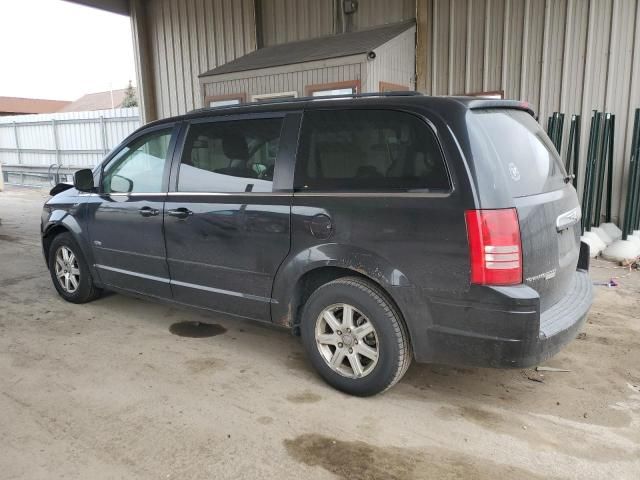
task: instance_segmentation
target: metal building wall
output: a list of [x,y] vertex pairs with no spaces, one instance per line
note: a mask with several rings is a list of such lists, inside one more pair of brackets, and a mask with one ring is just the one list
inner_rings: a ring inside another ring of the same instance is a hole
[[626,167],[630,154],[631,132],[634,108],[640,107],[640,0],[417,0],[417,89],[429,94],[440,95],[503,90],[506,98],[526,100],[532,104],[542,122],[554,111],[582,115],[582,133],[581,160],[584,168],[591,111],[596,109],[616,114],[616,126],[613,204],[614,215],[620,214],[626,190]]
[[412,27],[386,43],[375,49],[376,58],[372,60],[367,60],[366,65],[367,70],[366,81],[366,85],[363,85],[362,92],[376,92],[380,90],[380,82],[386,82],[404,86],[411,90],[415,90],[415,38],[416,28]]
[[202,97],[197,75],[255,50],[256,46],[255,12],[253,0],[149,0],[146,4],[145,25],[148,37],[148,47],[154,88],[153,92],[155,100],[156,114],[159,118],[180,114],[201,106]]
[[416,4],[415,0],[359,0],[357,13],[353,14],[353,21],[355,30],[359,30],[370,27],[386,24],[399,22],[415,18],[415,12]]
[[[323,36],[341,32],[337,31],[342,20],[339,20],[337,3],[342,4],[342,0],[286,0],[258,0],[260,10],[262,45],[266,46]],[[415,0],[359,0],[357,12],[352,15],[353,30],[360,30],[366,28],[415,18]]]
[[246,94],[247,101],[251,101],[252,95],[297,91],[298,96],[304,96],[305,86],[353,80],[360,80],[364,82],[365,67],[363,67],[364,55],[356,57],[348,57],[273,68],[208,77],[202,79],[205,96],[215,96],[237,94]]
[[266,46],[329,35],[334,33],[334,4],[334,0],[259,0],[255,3],[260,10],[262,45]]

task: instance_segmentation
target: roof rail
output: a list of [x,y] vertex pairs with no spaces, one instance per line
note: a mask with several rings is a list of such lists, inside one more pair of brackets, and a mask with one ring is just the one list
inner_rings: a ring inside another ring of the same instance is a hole
[[384,92],[361,93],[351,94],[325,95],[288,98],[277,98],[256,102],[241,103],[237,104],[212,107],[205,107],[193,110],[189,113],[222,109],[226,109],[251,105],[263,105],[289,103],[337,99],[361,98],[374,97],[385,97],[408,96],[423,96],[422,93],[415,91],[388,91]]

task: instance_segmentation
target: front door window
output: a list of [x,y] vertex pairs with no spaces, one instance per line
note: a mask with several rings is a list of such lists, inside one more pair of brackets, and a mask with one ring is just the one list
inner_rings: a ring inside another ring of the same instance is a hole
[[163,183],[164,173],[167,163],[167,157],[172,129],[153,132],[135,140],[129,145],[123,148],[105,168],[102,184],[102,191],[107,194],[126,193],[161,193],[165,191]]

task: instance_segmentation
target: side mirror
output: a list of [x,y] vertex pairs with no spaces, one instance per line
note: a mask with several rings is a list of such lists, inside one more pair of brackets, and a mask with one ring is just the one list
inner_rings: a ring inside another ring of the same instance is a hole
[[93,173],[91,169],[82,169],[74,172],[74,187],[78,190],[82,192],[89,192],[93,191],[94,187],[94,182]]

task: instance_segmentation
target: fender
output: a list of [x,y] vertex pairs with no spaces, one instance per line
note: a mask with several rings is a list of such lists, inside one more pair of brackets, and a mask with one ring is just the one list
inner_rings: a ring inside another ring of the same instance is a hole
[[88,233],[85,227],[79,222],[77,217],[82,218],[86,210],[86,203],[73,203],[71,204],[49,204],[44,207],[51,209],[48,218],[43,222],[42,233],[42,243],[44,256],[48,266],[48,253],[45,249],[45,238],[57,227],[61,227],[70,232],[76,242],[79,246],[88,264],[93,279],[97,286],[101,286],[102,283],[98,272],[94,266],[95,263],[92,250],[88,242]]
[[412,287],[405,274],[394,267],[385,259],[374,253],[351,245],[336,243],[328,243],[317,245],[292,253],[284,260],[275,277],[272,293],[271,316],[274,323],[284,326],[293,326],[296,306],[296,290],[300,279],[307,273],[313,270],[324,267],[337,267],[347,269],[365,276],[381,286],[394,301],[402,308],[394,293],[395,287]]

